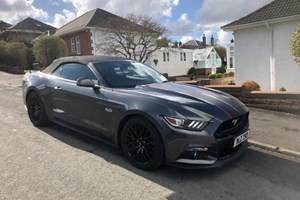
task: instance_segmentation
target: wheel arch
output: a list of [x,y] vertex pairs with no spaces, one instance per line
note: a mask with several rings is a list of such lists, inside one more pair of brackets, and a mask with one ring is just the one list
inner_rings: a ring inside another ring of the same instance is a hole
[[34,92],[39,93],[36,91],[37,90],[33,88],[35,87],[29,87],[27,90],[27,91],[25,95],[24,102],[26,106],[27,100],[30,94]]
[[146,113],[139,111],[130,111],[132,112],[128,112],[120,121],[117,129],[117,133],[115,139],[116,144],[120,147],[121,147],[121,136],[124,125],[131,119],[137,117],[143,118],[144,119],[150,122],[156,130],[157,130],[164,145],[164,152],[165,150],[165,141],[162,135],[162,128],[160,124],[156,122],[156,121],[153,117]]

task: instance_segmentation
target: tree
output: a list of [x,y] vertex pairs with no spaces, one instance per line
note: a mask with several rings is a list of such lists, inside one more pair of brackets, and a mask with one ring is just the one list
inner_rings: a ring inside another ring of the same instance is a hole
[[165,27],[160,25],[156,20],[150,17],[141,15],[129,14],[125,21],[120,18],[116,18],[108,20],[104,26],[105,28],[102,30],[104,33],[102,40],[96,46],[96,50],[101,50],[106,54],[118,56],[122,56],[126,58],[135,60],[144,63],[151,55],[154,52],[158,49],[168,46],[169,40],[162,36],[168,31]]
[[300,66],[300,24],[298,24],[295,31],[294,32],[292,36],[291,42],[290,45],[290,49],[291,53],[294,58],[295,62]]
[[52,63],[52,61],[56,59],[67,55],[67,48],[66,44],[62,39],[55,36],[44,36],[42,37],[36,41],[33,47],[33,53],[36,59],[36,61],[40,63],[44,67],[45,67]]

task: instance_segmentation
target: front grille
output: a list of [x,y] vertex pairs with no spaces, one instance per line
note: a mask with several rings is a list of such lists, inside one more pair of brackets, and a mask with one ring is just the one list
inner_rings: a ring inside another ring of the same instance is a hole
[[222,123],[215,133],[216,134],[214,134],[217,139],[224,138],[230,136],[234,136],[242,131],[244,128],[249,126],[249,122],[248,117],[249,117],[249,113],[247,113],[240,116],[226,121]]

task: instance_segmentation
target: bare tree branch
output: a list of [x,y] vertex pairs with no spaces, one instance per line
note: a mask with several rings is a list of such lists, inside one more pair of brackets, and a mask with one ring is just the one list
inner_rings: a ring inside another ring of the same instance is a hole
[[107,21],[105,25],[106,29],[103,29],[104,35],[103,40],[96,45],[96,49],[110,55],[121,56],[141,62],[146,62],[153,52],[162,47],[166,47],[168,44],[168,40],[161,37],[167,33],[167,29],[159,24],[156,20],[150,17],[141,15],[129,14],[125,20],[116,20],[112,19]]

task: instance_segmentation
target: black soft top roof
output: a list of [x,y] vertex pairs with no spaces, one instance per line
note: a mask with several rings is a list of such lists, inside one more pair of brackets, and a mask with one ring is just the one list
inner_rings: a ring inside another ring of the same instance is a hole
[[50,74],[60,65],[64,63],[68,63],[73,62],[84,64],[86,65],[91,62],[95,62],[99,61],[108,60],[106,61],[113,60],[129,60],[125,58],[112,57],[110,56],[71,56],[69,57],[65,57],[59,58],[55,60],[47,67],[42,71],[43,73]]

